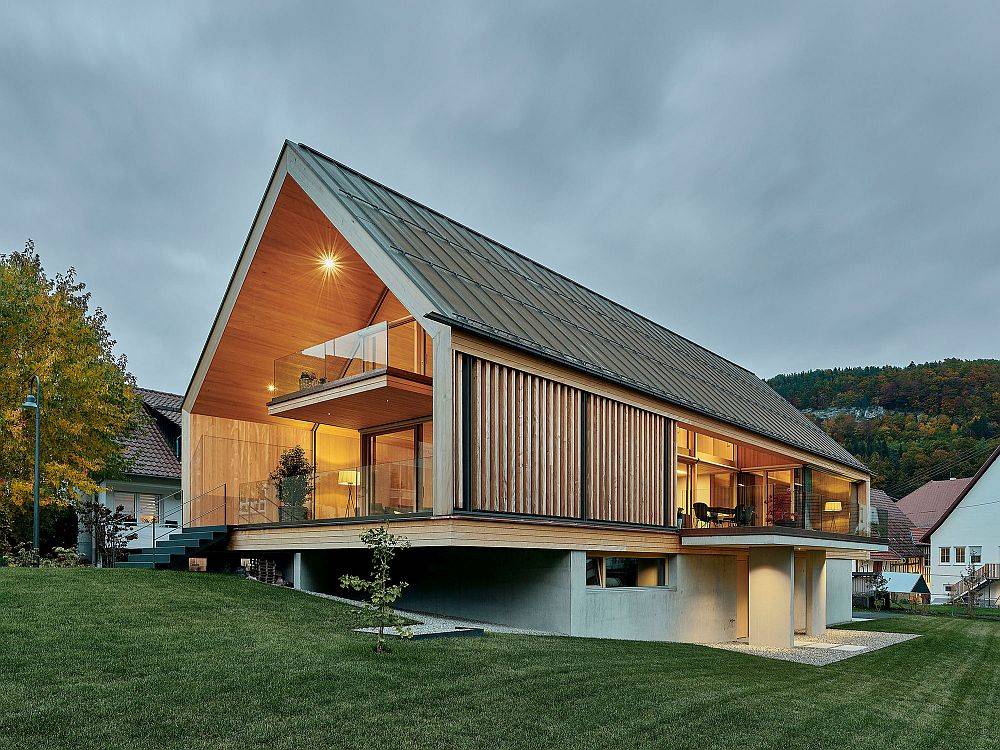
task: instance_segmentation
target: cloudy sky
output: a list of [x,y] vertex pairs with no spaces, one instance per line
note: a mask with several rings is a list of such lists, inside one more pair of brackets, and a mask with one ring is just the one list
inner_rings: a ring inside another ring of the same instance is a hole
[[16,249],[31,236],[51,273],[73,265],[93,292],[141,385],[184,391],[284,138],[307,143],[559,270],[767,377],[776,373],[824,367],[999,355],[1000,296],[1000,5],[866,3],[642,3],[272,3],[51,4],[33,1],[0,8],[0,249]]

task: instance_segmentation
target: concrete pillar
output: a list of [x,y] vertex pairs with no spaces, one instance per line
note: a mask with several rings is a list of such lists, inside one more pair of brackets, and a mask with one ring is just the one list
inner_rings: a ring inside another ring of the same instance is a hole
[[794,552],[792,547],[751,547],[749,555],[749,633],[748,642],[752,645],[777,648],[789,648],[793,646],[794,636]]
[[808,599],[807,586],[808,578],[806,557],[796,555],[794,565],[794,629],[796,633],[806,632],[807,628],[808,608]]
[[826,566],[826,553],[822,550],[808,552],[806,556],[807,580],[806,586],[807,604],[806,633],[811,636],[821,637],[825,634],[827,619],[826,609],[827,595]]

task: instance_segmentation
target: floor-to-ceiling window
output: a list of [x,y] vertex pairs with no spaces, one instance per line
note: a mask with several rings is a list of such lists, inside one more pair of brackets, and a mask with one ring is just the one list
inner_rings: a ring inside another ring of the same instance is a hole
[[387,431],[371,433],[365,436],[363,459],[363,483],[362,494],[368,505],[368,513],[372,515],[386,515],[408,513],[430,508],[432,495],[431,488],[432,467],[431,422],[426,422]]

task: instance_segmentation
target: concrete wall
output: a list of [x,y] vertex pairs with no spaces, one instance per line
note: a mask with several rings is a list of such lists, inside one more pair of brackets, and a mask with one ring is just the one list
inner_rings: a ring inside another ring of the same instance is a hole
[[826,606],[827,624],[830,625],[848,622],[852,619],[852,576],[853,560],[827,559],[826,569],[827,602]]
[[584,598],[582,625],[572,634],[581,636],[617,639],[713,643],[731,640],[736,637],[736,558],[731,556],[697,555],[677,555],[669,559],[667,587],[605,589],[583,586]]
[[[400,609],[441,614],[568,635],[620,639],[714,643],[735,639],[737,596],[735,556],[675,555],[668,560],[668,586],[607,589],[586,586],[586,553],[579,551],[524,550],[461,548],[428,549],[408,550],[397,560],[397,575],[409,583],[399,603]],[[364,573],[363,555],[303,551],[290,560],[289,571],[297,588],[336,593],[336,579],[344,572]]]
[[[931,536],[931,578],[930,585],[933,602],[947,601],[946,584],[953,584],[959,581],[970,562],[969,546],[982,546],[982,563],[1000,563],[1000,486],[1000,460],[996,460],[969,491],[960,504]],[[966,547],[965,563],[955,563],[955,546]],[[945,564],[940,563],[940,551],[942,547],[950,547],[950,562]]]
[[574,593],[582,589],[585,578],[585,557],[580,553],[550,550],[527,550],[453,548],[438,550],[426,550],[418,557],[411,554],[408,561],[425,563],[421,571],[415,563],[407,579],[410,583],[399,603],[400,608],[423,612],[446,614],[476,620],[564,634],[574,633],[574,614],[579,621],[581,601],[574,601]]

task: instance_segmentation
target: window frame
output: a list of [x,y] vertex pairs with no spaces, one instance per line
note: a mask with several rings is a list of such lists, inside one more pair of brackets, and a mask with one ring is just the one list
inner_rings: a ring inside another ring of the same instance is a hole
[[951,564],[951,546],[946,546],[944,547],[939,547],[939,564],[945,565],[947,564]]
[[978,564],[982,564],[982,545],[968,546],[969,553],[968,556],[969,560],[969,564],[975,565]]
[[954,546],[954,565],[966,565],[966,546]]

